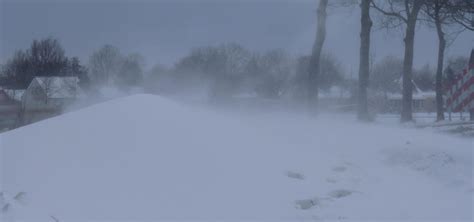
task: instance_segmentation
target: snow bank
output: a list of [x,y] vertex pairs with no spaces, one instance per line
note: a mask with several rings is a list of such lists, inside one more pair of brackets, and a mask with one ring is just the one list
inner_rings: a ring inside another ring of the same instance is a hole
[[[408,129],[391,128],[371,125],[360,125],[351,121],[318,119],[278,114],[243,115],[218,113],[202,108],[188,107],[160,97],[148,95],[136,95],[110,101],[2,134],[3,190],[10,208],[3,213],[4,218],[37,221],[118,221],[189,220],[310,220],[317,219],[340,220],[399,220],[403,221],[432,220],[472,220],[473,204],[472,141]],[[13,198],[23,191],[22,198]]]

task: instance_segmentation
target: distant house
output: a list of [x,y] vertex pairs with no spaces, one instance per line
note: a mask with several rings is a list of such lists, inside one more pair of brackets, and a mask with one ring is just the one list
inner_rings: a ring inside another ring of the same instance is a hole
[[29,123],[50,117],[61,113],[65,107],[75,102],[79,98],[83,97],[83,93],[78,84],[80,80],[76,77],[35,77],[26,90],[22,98],[22,105],[24,109],[24,124]]
[[[402,93],[403,89],[402,85],[403,77],[398,81],[400,87],[398,92],[386,92],[374,91],[370,93],[369,102],[371,106],[375,108],[377,112],[384,113],[400,113],[402,109],[402,105],[403,97]],[[412,80],[412,112],[436,112],[436,93],[433,91],[424,91],[419,88],[415,81]]]
[[21,103],[23,99],[23,96],[26,90],[24,89],[4,89],[3,91],[7,94],[10,99],[15,101],[19,103]]
[[[413,112],[436,112],[436,93],[433,91],[429,91],[425,92],[421,91],[414,91],[412,99],[412,108]],[[402,106],[402,94],[398,93],[389,93],[387,96],[387,103],[385,107],[385,112],[393,112],[400,113]]]

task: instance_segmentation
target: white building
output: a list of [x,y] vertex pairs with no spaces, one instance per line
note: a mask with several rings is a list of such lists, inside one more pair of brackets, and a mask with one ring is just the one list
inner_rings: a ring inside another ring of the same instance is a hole
[[56,115],[61,113],[65,107],[75,102],[79,98],[83,98],[83,93],[79,85],[79,79],[76,77],[35,77],[26,90],[22,98],[22,106],[24,110],[24,124],[29,123]]

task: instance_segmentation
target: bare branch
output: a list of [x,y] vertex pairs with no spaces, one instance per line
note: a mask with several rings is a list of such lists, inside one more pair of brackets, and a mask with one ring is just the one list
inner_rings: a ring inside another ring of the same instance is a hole
[[458,24],[462,26],[466,29],[471,30],[469,31],[474,31],[474,27],[471,23],[471,25],[467,22],[460,19],[455,16],[452,16],[452,19],[458,23]]
[[387,16],[390,16],[395,17],[405,22],[405,23],[408,22],[408,19],[402,16],[400,12],[396,12],[393,8],[393,6],[394,5],[390,4],[391,10],[389,11],[387,11],[378,6],[375,2],[376,1],[372,1],[372,7],[374,8],[381,13]]

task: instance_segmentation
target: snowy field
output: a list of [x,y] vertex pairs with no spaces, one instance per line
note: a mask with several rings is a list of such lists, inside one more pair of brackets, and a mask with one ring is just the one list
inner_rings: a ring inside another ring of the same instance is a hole
[[[469,114],[467,113],[459,114],[461,113],[452,114],[451,120],[448,119],[448,113],[445,113],[446,120],[440,121],[436,121],[436,113],[413,113],[413,122],[402,124],[403,127],[416,128],[422,129],[428,131],[444,134],[449,134],[453,136],[460,137],[469,138],[474,139],[474,121],[469,121]],[[382,125],[393,126],[400,126],[400,115],[392,114],[382,114],[376,116],[375,122]]]
[[161,97],[149,95],[137,95],[110,101],[1,134],[2,206],[2,220],[10,221],[237,221],[473,221],[473,140],[412,128],[401,128],[397,125],[359,124],[347,117],[313,119],[305,116],[279,113],[242,114],[212,111],[202,107],[186,106]]

